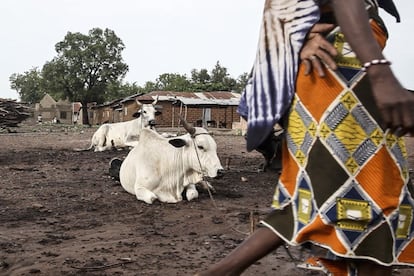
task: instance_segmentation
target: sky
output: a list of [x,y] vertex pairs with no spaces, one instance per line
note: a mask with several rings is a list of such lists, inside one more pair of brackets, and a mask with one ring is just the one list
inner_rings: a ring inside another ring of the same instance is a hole
[[[236,78],[242,74],[250,71],[255,56],[264,0],[119,0],[115,1],[105,0],[0,0],[0,34],[2,38],[0,52],[0,98],[18,99],[18,94],[10,88],[10,76],[14,73],[22,74],[34,68],[41,69],[44,64],[56,56],[55,44],[63,40],[68,32],[79,32],[85,34],[93,28],[110,29],[122,40],[126,48],[122,53],[125,62],[130,67],[124,81],[142,86],[148,81],[155,81],[158,76],[164,73],[175,73],[190,76],[192,69],[206,69],[210,71],[218,60],[222,66],[227,68],[231,77]],[[392,17],[382,13],[390,32],[390,38],[385,51],[385,56],[392,61],[392,68],[403,85],[409,89],[414,89],[414,78],[412,66],[414,63],[413,38],[408,35],[414,27],[414,18],[409,14],[414,8],[414,0],[394,0],[398,7],[403,21],[397,24]]]

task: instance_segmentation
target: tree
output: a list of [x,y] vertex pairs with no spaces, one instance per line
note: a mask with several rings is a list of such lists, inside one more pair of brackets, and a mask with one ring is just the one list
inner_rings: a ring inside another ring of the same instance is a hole
[[156,83],[158,90],[165,91],[189,91],[190,86],[190,82],[185,75],[175,74],[162,74],[157,78]]
[[218,60],[214,68],[212,69],[211,74],[211,88],[210,86],[211,91],[232,91],[235,86],[236,86],[236,82],[234,79],[230,77],[227,71],[227,68],[220,65],[219,61]]
[[76,98],[75,93],[83,88],[78,81],[70,76],[69,69],[65,64],[63,60],[55,57],[52,61],[46,62],[42,69],[41,75],[42,77],[42,87],[55,99],[63,99],[67,98],[72,100]]
[[197,91],[205,91],[209,90],[211,78],[209,74],[207,69],[203,69],[199,70],[195,69],[191,70],[191,84],[192,90]]
[[40,71],[36,68],[32,68],[31,70],[27,71],[22,74],[17,74],[15,73],[11,75],[9,79],[11,83],[10,88],[16,90],[20,97],[21,101],[29,103],[35,103],[41,100],[45,93],[43,87],[42,89]]
[[234,91],[241,93],[247,84],[249,79],[249,74],[247,73],[242,73],[244,74],[240,75],[236,81],[236,86],[234,87]]
[[128,66],[123,61],[121,54],[125,47],[122,41],[112,30],[106,29],[94,28],[86,35],[79,33],[74,33],[68,32],[63,41],[59,42],[54,46],[58,56],[43,66],[42,74],[44,82],[44,86],[55,94],[61,93],[63,97],[67,98],[72,101],[78,101],[82,103],[83,109],[83,124],[89,124],[89,120],[87,110],[87,103],[92,102],[103,103],[108,97],[108,92],[107,88],[111,85],[117,85],[121,82],[128,70]]
[[144,86],[143,90],[145,93],[153,91],[159,90],[156,84],[156,83],[149,81],[147,81]]
[[188,91],[233,91],[237,89],[237,93],[241,91],[240,87],[245,85],[245,83],[240,83],[236,80],[229,76],[227,68],[220,65],[219,61],[217,61],[216,66],[212,69],[210,75],[207,69],[203,69],[199,70],[194,69],[191,71],[190,88]]
[[127,97],[134,94],[143,93],[143,88],[139,87],[136,83],[132,83],[132,84],[128,83],[122,84],[121,82],[120,82],[109,84],[106,90],[106,101],[110,101],[118,99]]

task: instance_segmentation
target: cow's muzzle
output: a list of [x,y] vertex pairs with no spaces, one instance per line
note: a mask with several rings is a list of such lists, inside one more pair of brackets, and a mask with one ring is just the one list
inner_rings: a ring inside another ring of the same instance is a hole
[[155,120],[151,120],[147,123],[150,124],[148,125],[152,127],[156,125],[156,121]]

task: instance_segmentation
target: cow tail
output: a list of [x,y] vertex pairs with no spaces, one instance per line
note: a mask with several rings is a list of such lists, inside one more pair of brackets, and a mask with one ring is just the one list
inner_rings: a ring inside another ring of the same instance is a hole
[[85,151],[89,151],[94,148],[94,144],[92,141],[90,145],[88,148],[75,148],[72,150],[79,152]]

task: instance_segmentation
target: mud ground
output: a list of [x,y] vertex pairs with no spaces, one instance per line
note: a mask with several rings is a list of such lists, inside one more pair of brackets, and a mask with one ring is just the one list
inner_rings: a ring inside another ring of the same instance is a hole
[[[277,177],[276,172],[261,172],[257,169],[263,160],[260,154],[246,151],[243,137],[227,132],[216,132],[214,137],[218,145],[218,154],[227,171],[222,178],[210,180],[216,191],[210,196],[209,192],[199,188],[200,198],[190,202],[184,201],[177,204],[155,203],[151,205],[138,201],[108,175],[108,164],[111,158],[127,156],[127,150],[96,153],[89,151],[78,152],[73,148],[86,148],[95,129],[58,125],[26,126],[15,129],[16,133],[0,132],[0,275],[191,275],[225,256],[243,240],[267,212]],[[248,269],[243,275],[323,275],[318,272],[299,269],[284,248],[280,248]],[[408,138],[411,168],[414,167],[414,138]],[[394,275],[414,275],[414,269],[395,269]],[[298,249],[290,248],[295,259],[301,257]]]

